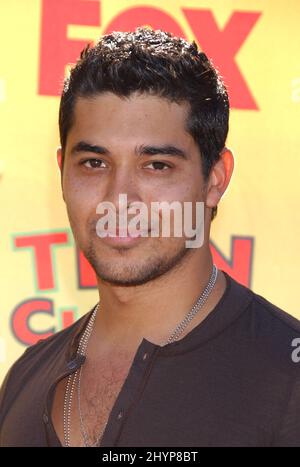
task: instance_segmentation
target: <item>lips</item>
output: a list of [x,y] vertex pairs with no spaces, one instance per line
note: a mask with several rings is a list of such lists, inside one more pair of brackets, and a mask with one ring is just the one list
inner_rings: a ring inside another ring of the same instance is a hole
[[119,229],[119,227],[116,227],[116,229],[108,230],[97,231],[99,237],[103,238],[107,238],[126,239],[144,237],[148,237],[149,235],[149,230],[138,231],[138,230],[131,232],[129,232],[128,228],[127,230]]
[[134,238],[142,236],[146,233],[148,234],[148,232],[140,232],[138,231],[134,233],[130,233],[129,231],[119,230],[117,227],[115,232],[108,232],[107,235],[108,237],[119,238]]
[[[137,243],[141,242],[143,238],[140,231],[134,234],[128,234],[130,233],[125,231],[126,236],[121,236],[122,231],[117,230],[116,232],[108,232],[106,231],[104,236],[101,235],[101,239],[103,242],[108,244],[112,246],[128,246],[134,245]],[[148,237],[148,234],[145,236]],[[115,233],[117,234],[119,235],[115,235]]]

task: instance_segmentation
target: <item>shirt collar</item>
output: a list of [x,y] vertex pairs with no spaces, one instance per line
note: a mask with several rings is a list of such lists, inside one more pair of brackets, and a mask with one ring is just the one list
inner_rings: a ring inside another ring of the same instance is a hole
[[81,336],[84,331],[89,320],[91,316],[97,305],[95,305],[92,309],[78,320],[75,324],[76,324],[73,335],[72,336],[70,344],[67,351],[67,359],[70,360],[74,359],[76,356]]

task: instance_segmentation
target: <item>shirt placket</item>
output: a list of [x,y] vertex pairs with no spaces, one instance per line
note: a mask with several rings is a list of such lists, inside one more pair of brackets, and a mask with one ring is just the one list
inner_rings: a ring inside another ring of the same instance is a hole
[[118,442],[122,432],[126,429],[126,422],[134,410],[135,405],[139,400],[142,395],[159,351],[160,347],[144,339],[143,340],[136,353],[124,383],[120,391],[113,407],[110,413],[106,427],[100,445],[102,447],[111,447],[118,446]]

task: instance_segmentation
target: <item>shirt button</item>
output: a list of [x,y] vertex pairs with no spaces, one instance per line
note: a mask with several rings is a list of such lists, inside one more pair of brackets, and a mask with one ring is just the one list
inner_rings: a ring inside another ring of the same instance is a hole
[[144,362],[148,357],[148,353],[146,353],[148,352],[144,353],[143,358]]
[[45,412],[43,415],[43,420],[45,424],[48,424],[49,420],[48,416]]
[[123,415],[123,411],[120,411],[117,416],[117,419],[120,420],[122,419]]

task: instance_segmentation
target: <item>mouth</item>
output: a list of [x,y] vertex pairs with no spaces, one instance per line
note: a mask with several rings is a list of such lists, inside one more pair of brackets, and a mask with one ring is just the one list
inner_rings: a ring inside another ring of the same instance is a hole
[[141,240],[143,238],[147,238],[149,235],[149,231],[143,232],[137,232],[133,234],[132,234],[127,231],[121,231],[117,227],[115,232],[106,232],[106,236],[100,238],[104,241],[113,244],[131,244]]

